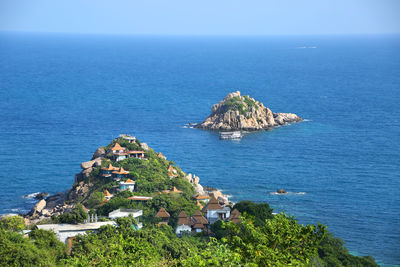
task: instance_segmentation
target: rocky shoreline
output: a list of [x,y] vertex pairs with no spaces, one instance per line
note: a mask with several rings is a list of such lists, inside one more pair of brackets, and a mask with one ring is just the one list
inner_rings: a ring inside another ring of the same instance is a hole
[[269,130],[275,127],[285,125],[296,122],[301,122],[303,119],[295,114],[291,113],[273,113],[269,108],[264,106],[264,104],[246,95],[242,96],[239,90],[227,95],[222,101],[212,106],[211,113],[206,119],[205,121],[194,126],[196,128],[209,130],[228,131],[234,131],[239,130],[250,131]]
[[[23,215],[26,225],[32,225],[37,224],[44,220],[49,219],[53,216],[58,216],[66,212],[70,212],[74,208],[77,203],[77,199],[82,200],[87,198],[91,188],[93,187],[93,183],[85,183],[86,178],[88,178],[95,168],[100,166],[106,154],[104,147],[99,147],[93,155],[91,160],[80,164],[82,171],[75,175],[75,182],[72,188],[64,192],[60,192],[50,196],[44,197],[46,193],[39,193],[38,195],[43,196],[33,207],[29,213]],[[219,189],[200,185],[200,178],[194,174],[188,173],[190,174],[183,173],[185,174],[185,178],[194,188],[197,194],[202,195],[208,195],[211,197],[215,197],[221,205],[234,205],[229,200],[228,196],[223,194]],[[150,149],[146,143],[141,143],[141,147],[146,150]]]

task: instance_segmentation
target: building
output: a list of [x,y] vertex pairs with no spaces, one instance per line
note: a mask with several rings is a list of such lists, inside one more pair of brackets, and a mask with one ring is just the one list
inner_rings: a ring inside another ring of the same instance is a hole
[[236,224],[241,222],[240,217],[240,212],[235,208],[230,214],[230,215],[227,220],[230,221],[231,221]]
[[198,194],[196,196],[195,194],[192,198],[197,201],[203,201],[204,203],[208,203],[210,199],[210,196],[206,195],[202,195]]
[[128,151],[127,154],[128,152],[128,157],[131,157],[140,159],[144,159],[145,155],[145,152],[143,151]]
[[157,213],[155,216],[156,218],[160,218],[161,220],[158,225],[164,224],[168,224],[169,223],[170,215],[164,208],[161,208]]
[[160,151],[158,154],[158,157],[166,160],[167,159]]
[[139,202],[140,201],[147,201],[153,199],[153,197],[149,196],[131,196],[133,197],[128,197],[127,199]]
[[178,177],[177,170],[175,169],[170,165],[168,169],[168,175],[170,179],[177,177]]
[[117,143],[109,150],[111,150],[113,155],[113,159],[116,161],[120,161],[126,159],[128,155],[126,152],[126,148],[120,146],[119,143]]
[[132,136],[128,134],[121,134],[120,133],[119,138],[121,138],[128,141],[130,143],[134,143],[136,141],[136,137],[134,136]]
[[111,225],[116,226],[116,223],[112,221],[108,221],[104,222],[99,222],[80,224],[49,224],[37,225],[38,229],[46,230],[54,232],[58,240],[64,243],[67,243],[68,238],[74,237],[80,234],[84,235],[87,234],[87,231],[96,231],[101,227],[107,225]]
[[112,172],[113,176],[118,179],[119,177],[119,179],[124,178],[129,174],[129,171],[124,170],[124,168],[123,167],[119,168],[119,169]]
[[114,195],[110,194],[108,190],[105,190],[104,193],[104,197],[106,201],[110,200],[113,196]]
[[211,199],[203,209],[204,210],[202,211],[206,213],[206,217],[210,224],[212,224],[218,220],[226,220],[230,215],[230,208],[228,207],[223,207],[219,204],[217,199],[216,199],[213,195]]
[[117,171],[118,169],[118,167],[116,167],[112,166],[111,162],[108,167],[105,167],[101,168],[102,176],[105,177],[111,177],[113,171]]
[[190,233],[191,231],[192,230],[190,221],[188,217],[184,211],[182,211],[178,216],[178,221],[177,225],[178,225],[176,229],[176,233],[178,236],[182,236],[182,234],[186,233]]
[[174,186],[172,190],[163,190],[162,193],[167,194],[172,194],[170,193],[175,194],[179,194],[184,193],[180,190],[179,190],[175,187]]
[[135,182],[130,179],[125,180],[127,181],[121,181],[120,183],[120,187],[121,191],[128,190],[132,192],[134,191],[135,186]]
[[144,215],[143,214],[143,211],[138,209],[122,209],[120,208],[109,213],[108,217],[111,219],[112,219],[131,216],[136,220],[138,229],[141,229],[143,225],[139,221],[140,216]]
[[192,217],[191,216],[192,226],[193,232],[197,233],[201,232],[206,228],[209,223],[207,219],[205,218],[200,210],[196,210]]

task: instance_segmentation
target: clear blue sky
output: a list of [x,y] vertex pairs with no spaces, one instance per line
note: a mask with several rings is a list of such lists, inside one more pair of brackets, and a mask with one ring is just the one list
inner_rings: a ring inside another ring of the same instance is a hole
[[51,32],[96,33],[131,34],[222,35],[328,34],[359,34],[382,33],[400,33],[400,0],[268,0],[121,0],[0,0],[0,31],[28,31]]

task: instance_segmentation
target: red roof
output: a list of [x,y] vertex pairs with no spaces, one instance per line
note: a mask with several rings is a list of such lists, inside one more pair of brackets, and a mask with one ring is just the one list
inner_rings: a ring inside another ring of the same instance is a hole
[[161,208],[157,213],[155,216],[155,217],[160,218],[169,218],[170,216],[170,214],[163,208]]

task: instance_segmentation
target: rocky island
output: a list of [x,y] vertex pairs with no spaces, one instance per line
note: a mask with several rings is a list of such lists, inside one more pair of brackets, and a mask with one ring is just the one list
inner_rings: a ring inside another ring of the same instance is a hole
[[211,113],[204,122],[197,124],[195,128],[214,130],[220,130],[224,131],[239,130],[251,131],[266,130],[270,129],[274,127],[302,121],[303,119],[295,114],[291,113],[273,113],[269,108],[264,106],[264,104],[246,95],[241,95],[240,90],[227,95],[222,101],[212,106]]

